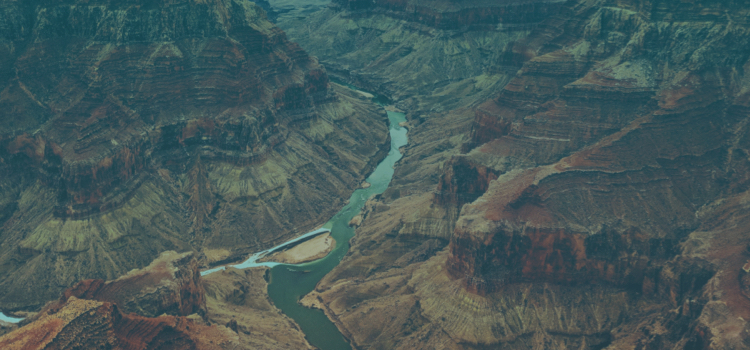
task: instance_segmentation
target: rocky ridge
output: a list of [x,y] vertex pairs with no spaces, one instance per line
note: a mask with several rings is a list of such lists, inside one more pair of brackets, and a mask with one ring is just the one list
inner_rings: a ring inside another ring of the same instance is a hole
[[[384,43],[380,32],[364,30],[364,23],[382,23],[384,11],[369,7],[320,13],[321,22],[301,25],[310,33],[346,28],[365,45],[338,47],[320,44],[310,51],[330,63],[337,76],[351,75],[385,91],[400,83],[411,83],[411,94],[395,95],[401,107],[417,107],[409,115],[414,144],[408,147],[394,179],[394,187],[369,204],[350,253],[303,302],[323,309],[357,348],[545,348],[624,349],[657,348],[702,349],[746,348],[749,342],[746,312],[750,309],[745,271],[747,235],[741,231],[748,180],[746,67],[750,54],[741,48],[748,39],[745,3],[682,3],[635,1],[571,1],[506,45],[505,53],[481,64],[484,75],[494,67],[518,65],[518,71],[478,94],[457,89],[443,96],[433,85],[414,81],[409,74],[358,73],[376,65],[382,54],[370,48]],[[459,104],[435,104],[436,108],[420,108],[419,102],[437,97],[451,96]],[[446,33],[413,19],[401,24],[440,35]],[[414,59],[405,65],[415,71],[431,58],[407,52]],[[471,130],[452,128],[470,115]],[[404,47],[409,40],[395,41],[390,47]],[[453,75],[455,65],[437,77]],[[381,84],[386,78],[401,82]]]
[[[59,300],[48,305],[40,313],[25,321],[23,327],[0,338],[0,345],[4,349],[96,348],[136,349],[153,348],[186,349],[223,349],[238,345],[237,336],[227,328],[206,326],[184,317],[200,309],[205,316],[205,301],[196,260],[191,253],[179,254],[172,252],[165,252],[152,264],[141,270],[135,270],[115,281],[86,280],[67,290]],[[176,309],[170,301],[179,302],[182,307]],[[186,293],[196,296],[184,298]]]
[[146,266],[164,250],[203,250],[208,258],[203,264],[237,258],[305,231],[331,215],[383,155],[379,148],[387,143],[385,114],[367,101],[331,85],[324,69],[265,18],[265,12],[249,1],[100,1],[5,1],[1,2],[0,73],[0,120],[0,265],[5,272],[0,278],[0,309],[13,310],[38,307],[83,278],[114,279],[134,268]]
[[298,349],[311,348],[295,324],[269,303],[262,270],[242,272],[232,269],[204,279],[200,277],[197,260],[192,253],[179,254],[170,250],[162,254],[151,264],[143,269],[132,271],[114,281],[86,280],[65,291],[59,300],[49,304],[40,312],[24,322],[22,327],[0,338],[0,345],[4,349],[110,348],[120,349],[276,349],[283,344]]

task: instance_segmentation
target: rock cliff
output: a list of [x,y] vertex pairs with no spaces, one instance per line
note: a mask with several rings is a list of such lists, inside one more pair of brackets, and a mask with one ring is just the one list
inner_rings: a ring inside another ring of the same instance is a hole
[[[130,272],[114,281],[86,280],[65,291],[59,300],[48,305],[38,314],[25,321],[23,327],[0,338],[2,349],[62,349],[73,348],[92,349],[97,348],[120,349],[276,349],[284,345],[297,349],[311,348],[296,325],[268,303],[262,270],[248,271],[246,279],[239,276],[246,274],[232,270],[211,276],[205,281],[200,278],[196,260],[191,253],[180,254],[170,251],[162,254],[148,267]],[[249,305],[237,305],[239,300]],[[248,326],[247,319],[255,320]],[[236,312],[238,307],[242,308],[241,314]],[[227,278],[233,272],[235,278]],[[211,292],[206,293],[203,286]]]
[[90,300],[84,300],[71,297],[63,308],[54,313],[45,315],[28,325],[0,338],[0,344],[5,349],[21,349],[25,350],[42,349],[84,348],[137,349],[157,348],[162,349],[226,349],[237,348],[237,335],[226,327],[209,327],[195,323],[183,317],[167,316],[148,318],[131,314],[123,314],[115,304]]
[[[493,45],[505,48],[484,61],[467,54],[460,57],[477,64],[478,74],[450,64],[430,72],[434,56],[404,49],[419,35],[422,47],[470,38],[496,36],[469,26],[458,30],[413,17],[408,1],[389,7],[382,2],[344,2],[299,26],[313,35],[289,29],[291,37],[319,39],[316,33],[347,27],[351,45],[317,43],[318,49],[309,48],[338,75],[388,92],[406,84],[402,93],[392,93],[399,107],[410,110],[410,137],[414,138],[396,172],[393,187],[371,204],[352,244],[352,251],[304,302],[322,308],[356,346],[363,348],[535,348],[631,349],[650,348],[706,349],[745,348],[750,342],[746,315],[750,310],[746,267],[748,236],[742,231],[748,187],[748,149],[747,68],[750,52],[742,48],[750,38],[746,18],[748,3],[742,1],[714,3],[623,0],[619,1],[569,1],[526,27],[507,27]],[[472,88],[458,89],[450,75],[462,73]],[[464,1],[458,7],[482,6],[483,1]],[[401,64],[406,74],[392,74]],[[497,66],[512,71],[503,77]],[[431,84],[442,80],[446,90]]]
[[362,98],[341,91],[328,81],[327,71],[265,18],[264,10],[245,0],[179,1],[8,1],[0,2],[0,258],[0,308],[13,310],[37,307],[58,296],[60,291],[83,279],[113,279],[134,268],[146,266],[164,250],[203,250],[208,261],[235,259],[303,232],[330,216],[377,162],[387,138],[385,114]]
[[147,267],[139,270],[133,270],[117,279],[112,281],[94,280],[84,280],[75,285],[64,292],[58,303],[62,305],[71,297],[82,299],[102,301],[117,304],[123,312],[134,313],[148,317],[154,317],[164,314],[179,316],[186,316],[196,313],[206,315],[206,301],[197,261],[191,252],[179,254],[172,251],[163,253]]

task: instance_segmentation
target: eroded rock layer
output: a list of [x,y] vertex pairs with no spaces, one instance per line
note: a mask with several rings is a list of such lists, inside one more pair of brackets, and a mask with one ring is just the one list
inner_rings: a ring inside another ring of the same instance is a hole
[[66,290],[58,300],[49,304],[38,313],[23,321],[20,328],[0,338],[2,349],[95,349],[277,349],[282,348],[311,349],[299,327],[271,304],[266,293],[267,284],[264,278],[265,269],[242,271],[231,269],[210,275],[204,280],[199,273],[197,260],[191,252],[179,254],[173,251],[163,252],[151,265],[131,272],[113,281],[85,280]]
[[163,253],[148,266],[140,270],[132,270],[127,274],[113,281],[93,280],[84,280],[65,291],[58,303],[63,305],[69,297],[115,303],[125,312],[136,313],[143,316],[154,317],[164,314],[179,316],[187,316],[195,313],[206,314],[206,301],[197,261],[191,252],[179,254],[172,251]]
[[[276,349],[283,345],[296,349],[311,348],[296,325],[268,303],[262,270],[248,271],[249,278],[242,278],[235,270],[219,273],[205,281],[200,278],[196,260],[192,253],[179,254],[173,251],[162,253],[152,264],[142,269],[132,271],[114,281],[86,280],[65,291],[59,300],[48,305],[39,313],[24,321],[22,327],[0,338],[2,349],[95,349]],[[257,319],[252,325],[252,334],[247,327],[246,319]],[[234,311],[246,303],[241,315]],[[237,278],[226,278],[230,272]],[[204,286],[211,292],[206,294]]]
[[230,349],[237,346],[237,336],[228,328],[210,327],[197,324],[183,317],[167,316],[148,318],[132,314],[123,314],[115,304],[90,300],[84,300],[71,297],[61,309],[54,313],[45,315],[28,325],[0,338],[0,344],[5,349],[20,349],[24,350],[81,348],[138,349],[156,348],[163,349]]
[[[743,231],[748,187],[748,65],[750,53],[744,48],[750,38],[746,19],[749,3],[744,1],[713,3],[624,0],[569,2],[503,41],[494,42],[505,49],[486,60],[474,59],[466,42],[463,58],[476,64],[480,74],[450,64],[430,72],[431,62],[442,54],[426,55],[409,41],[424,33],[420,47],[448,47],[437,38],[466,41],[475,29],[451,30],[410,17],[416,6],[388,7],[382,2],[338,2],[342,7],[327,10],[298,27],[312,33],[346,27],[352,45],[331,45],[320,39],[312,52],[331,64],[337,75],[386,91],[405,85],[404,93],[391,93],[400,108],[410,107],[410,145],[395,174],[393,188],[368,203],[350,253],[302,302],[323,309],[353,343],[360,348],[541,349],[551,348],[612,349],[737,349],[750,347],[748,253],[749,236]],[[473,82],[473,89],[459,89],[453,73]],[[481,7],[483,1],[465,1],[455,7]],[[318,38],[291,28],[293,37]],[[457,127],[469,114],[471,128]],[[382,26],[390,18],[402,27]],[[513,71],[500,78],[498,67]],[[410,73],[392,74],[396,66]],[[444,89],[431,84],[442,80]]]
[[0,309],[38,308],[65,288],[85,278],[113,279],[132,269],[148,265],[163,250],[203,250],[208,263],[231,260],[304,232],[330,216],[377,162],[387,138],[385,114],[359,96],[337,91],[320,65],[267,20],[264,11],[247,0],[180,1],[4,1],[0,2],[0,179]]

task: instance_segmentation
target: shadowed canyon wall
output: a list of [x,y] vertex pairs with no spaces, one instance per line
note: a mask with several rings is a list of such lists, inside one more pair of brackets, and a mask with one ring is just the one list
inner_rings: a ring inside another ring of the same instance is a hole
[[[744,268],[750,256],[750,143],[748,2],[613,0],[533,1],[338,1],[300,21],[293,16],[279,17],[279,26],[324,63],[325,69],[269,24],[253,4],[229,0],[185,5],[178,1],[155,4],[95,2],[29,5],[4,1],[3,82],[0,103],[14,114],[3,114],[1,207],[0,266],[14,272],[0,283],[6,308],[30,307],[58,295],[28,299],[29,291],[43,285],[56,292],[90,274],[114,276],[82,282],[64,294],[75,303],[79,296],[111,304],[113,294],[123,309],[149,312],[149,305],[136,304],[123,284],[101,281],[124,274],[124,266],[146,265],[164,249],[202,250],[204,263],[230,260],[241,253],[280,240],[278,232],[294,232],[314,224],[320,207],[334,207],[372,165],[386,134],[369,131],[384,126],[381,114],[328,81],[328,74],[393,98],[392,108],[408,111],[409,143],[388,190],[366,202],[349,254],[300,302],[322,309],[356,348],[415,349],[740,349],[750,347],[750,278]],[[258,348],[309,347],[300,331],[268,303],[261,271],[227,271],[209,276],[203,288],[181,269],[165,274],[132,274],[151,281],[168,275],[182,282],[158,290],[160,305],[177,316],[194,312],[228,326],[245,345],[256,340]],[[126,34],[130,23],[147,23],[158,30]],[[115,67],[132,67],[128,74],[117,75]],[[51,32],[45,25],[55,22],[64,29]],[[169,18],[188,18],[186,27]],[[23,284],[19,276],[40,276]]]
[[[444,2],[340,2],[299,25],[280,23],[296,41],[315,43],[307,48],[327,64],[335,75],[391,94],[399,108],[409,111],[410,141],[390,189],[367,205],[350,254],[303,302],[323,309],[358,347],[479,349],[499,347],[514,349],[544,348],[625,349],[639,348],[716,349],[748,347],[750,300],[743,294],[749,279],[741,268],[749,257],[745,249],[750,239],[742,229],[748,185],[747,65],[750,59],[746,1],[711,2],[625,1],[569,1],[522,26],[498,18],[494,30],[487,26],[444,27],[417,7],[459,12],[489,6],[484,1]],[[317,33],[332,33],[338,27],[349,40],[327,41]],[[485,39],[498,51],[471,56]],[[463,59],[476,65],[473,71],[455,63]],[[449,47],[457,48],[452,62]],[[494,1],[492,6],[512,5]]]
[[384,154],[387,143],[386,116],[372,103],[332,85],[324,68],[266,19],[264,11],[249,1],[1,1],[0,6],[0,205],[0,309],[38,307],[81,279],[113,279],[132,269],[147,265],[163,250],[201,250],[206,258],[201,263],[231,260],[304,232],[330,216]]

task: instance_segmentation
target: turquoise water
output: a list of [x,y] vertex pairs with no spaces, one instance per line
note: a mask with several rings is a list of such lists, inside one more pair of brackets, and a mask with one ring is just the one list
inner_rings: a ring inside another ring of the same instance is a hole
[[18,323],[24,319],[22,318],[18,318],[7,316],[4,313],[0,312],[0,321],[2,321],[10,323]]
[[271,279],[268,289],[269,296],[277,307],[298,323],[311,344],[323,350],[351,349],[350,345],[334,325],[321,310],[306,308],[297,303],[299,299],[314,289],[317,283],[340,262],[350,248],[349,241],[354,235],[354,229],[348,226],[349,221],[358,214],[370,195],[383,193],[388,187],[394,172],[393,166],[403,156],[398,149],[408,143],[407,130],[398,124],[406,120],[404,113],[388,112],[391,141],[391,148],[387,156],[367,179],[371,187],[357,190],[353,193],[348,204],[322,227],[331,229],[331,234],[337,242],[334,250],[325,258],[307,264],[295,265],[282,264],[272,267],[270,271]]

